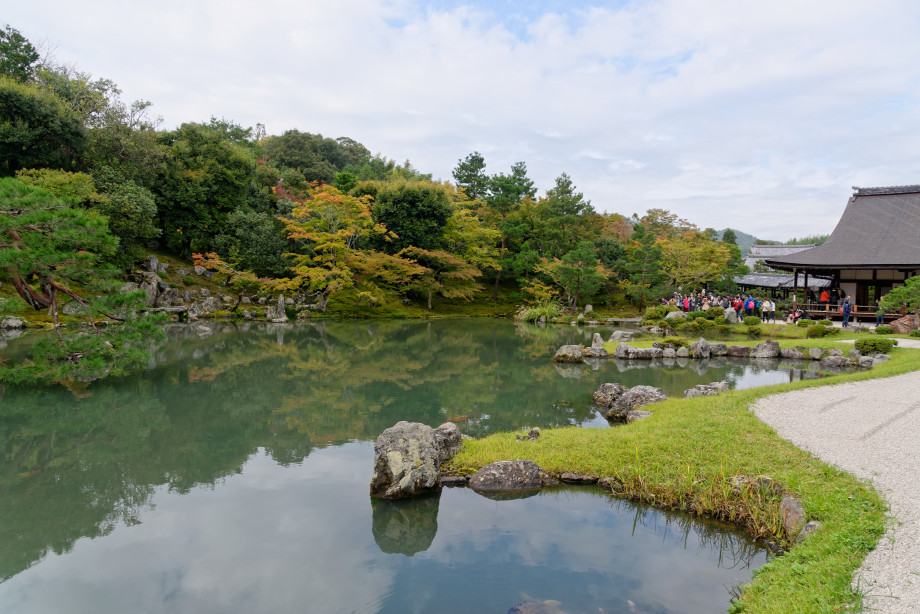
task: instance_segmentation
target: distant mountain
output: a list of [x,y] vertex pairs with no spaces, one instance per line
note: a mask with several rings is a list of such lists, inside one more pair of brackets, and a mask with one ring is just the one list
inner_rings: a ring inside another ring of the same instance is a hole
[[[746,256],[757,239],[755,236],[748,234],[736,229],[732,229],[736,236],[736,242],[741,252],[742,256]],[[720,241],[728,228],[716,232],[717,237]]]

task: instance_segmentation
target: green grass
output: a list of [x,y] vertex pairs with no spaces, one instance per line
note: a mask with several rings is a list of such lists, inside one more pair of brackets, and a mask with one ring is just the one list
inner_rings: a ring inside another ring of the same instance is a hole
[[[802,498],[808,518],[822,521],[823,529],[757,571],[751,584],[745,585],[731,611],[749,613],[836,612],[859,608],[860,595],[851,589],[851,576],[884,532],[886,506],[876,492],[855,478],[824,463],[776,436],[773,430],[758,420],[749,409],[757,400],[769,394],[836,383],[888,376],[920,369],[920,352],[895,348],[891,360],[867,371],[694,399],[672,399],[655,405],[652,418],[620,428],[602,429],[564,428],[544,431],[536,442],[519,443],[513,433],[496,434],[481,440],[467,442],[466,448],[446,465],[447,472],[469,473],[493,461],[523,458],[532,460],[551,473],[571,472],[614,478],[618,495],[663,507],[733,521],[755,535],[791,545],[790,536],[783,534],[778,497],[732,492],[731,477],[769,475]],[[810,339],[803,345],[846,349],[853,346],[825,339]],[[732,343],[751,346],[759,341],[746,339]],[[795,346],[803,343],[783,340],[780,346]],[[607,344],[610,352],[616,344]]]

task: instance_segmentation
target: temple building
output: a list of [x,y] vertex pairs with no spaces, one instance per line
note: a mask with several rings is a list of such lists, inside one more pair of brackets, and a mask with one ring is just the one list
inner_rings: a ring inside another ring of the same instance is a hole
[[816,277],[829,279],[833,287],[840,287],[845,295],[851,295],[857,306],[869,307],[894,287],[902,285],[906,279],[920,274],[920,185],[868,188],[855,187],[839,222],[827,241],[821,245],[800,252],[765,259],[765,264],[771,268],[788,271],[794,275],[794,286],[798,288],[816,287],[809,279]]

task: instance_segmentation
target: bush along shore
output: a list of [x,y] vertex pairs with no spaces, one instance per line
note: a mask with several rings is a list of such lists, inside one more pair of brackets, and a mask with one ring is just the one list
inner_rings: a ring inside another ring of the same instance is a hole
[[[443,474],[469,475],[494,462],[516,459],[532,460],[550,476],[563,479],[572,475],[594,481],[614,495],[662,507],[732,522],[785,553],[756,571],[752,582],[741,588],[729,611],[736,613],[831,612],[859,609],[862,595],[850,585],[853,574],[884,532],[886,504],[874,490],[857,479],[818,460],[775,435],[774,431],[756,418],[750,408],[759,398],[780,392],[899,374],[920,369],[920,352],[894,348],[890,360],[863,371],[706,397],[671,399],[653,404],[654,416],[616,429],[589,429],[573,427],[545,430],[536,438],[504,433],[466,442],[462,450],[442,465]],[[805,517],[817,529],[804,540],[800,524],[788,523],[790,498],[799,501]],[[845,347],[826,339],[810,339],[808,345],[829,350]],[[796,340],[780,341],[783,347],[795,347]],[[614,355],[617,343],[608,343],[607,351]],[[735,342],[754,346],[757,340]]]

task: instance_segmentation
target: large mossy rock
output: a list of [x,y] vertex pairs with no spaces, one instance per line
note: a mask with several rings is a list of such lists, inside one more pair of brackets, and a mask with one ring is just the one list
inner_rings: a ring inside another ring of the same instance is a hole
[[710,344],[705,339],[701,338],[689,346],[688,352],[690,357],[695,358],[709,358],[711,354]]
[[371,494],[387,499],[396,499],[410,497],[429,492],[440,490],[440,459],[441,455],[435,430],[424,424],[401,421],[386,430],[376,439],[374,471],[370,487]]
[[517,460],[513,461],[501,461],[492,463],[483,467],[470,478],[469,487],[477,491],[486,492],[502,492],[539,489],[543,487],[558,484],[558,481],[550,476],[534,462],[529,460]]
[[604,383],[592,394],[593,405],[602,409],[609,409],[621,395],[626,392],[628,388],[618,383]]
[[730,307],[723,310],[723,317],[726,324],[738,324],[739,320],[737,312],[732,308]]
[[659,388],[649,386],[642,385],[631,388],[618,397],[611,407],[606,416],[608,419],[625,420],[629,412],[651,403],[665,400],[669,397]]
[[584,362],[584,348],[580,345],[562,345],[557,351],[553,358],[554,362],[569,363],[577,363]]
[[445,422],[436,428],[434,431],[435,440],[438,447],[439,457],[440,462],[445,462],[451,458],[462,449],[463,445],[462,436],[459,428],[454,422]]
[[765,341],[755,346],[750,352],[750,358],[775,358],[780,356],[780,349],[779,344],[775,341]]

